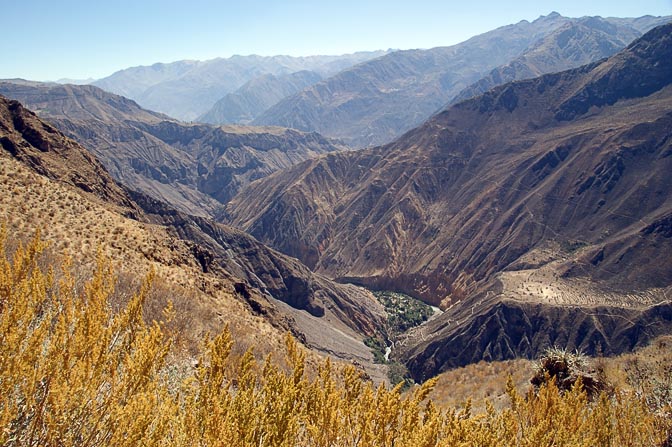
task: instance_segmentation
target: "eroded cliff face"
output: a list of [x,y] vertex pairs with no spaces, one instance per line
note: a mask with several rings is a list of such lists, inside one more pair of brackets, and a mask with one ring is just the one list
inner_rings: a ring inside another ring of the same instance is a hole
[[[647,307],[662,304],[672,283],[671,242],[666,229],[672,207],[672,182],[668,174],[672,168],[672,87],[672,24],[656,28],[610,59],[577,69],[505,85],[448,109],[390,145],[351,153],[330,154],[255,183],[231,201],[227,209],[231,222],[268,244],[302,260],[313,269],[328,276],[378,287],[400,290],[446,308],[472,302],[494,278],[503,273],[500,300],[522,298],[548,306],[590,306],[636,307],[645,319]],[[454,337],[437,329],[430,337],[439,346],[450,344]],[[497,348],[499,354],[533,355],[537,348],[524,350]],[[480,341],[493,338],[474,325],[470,334]],[[617,346],[617,331],[610,331],[608,346]],[[643,301],[632,297],[650,290],[653,297]],[[540,313],[555,316],[549,320],[562,325],[561,313]],[[587,335],[577,346],[585,348],[592,343]],[[558,285],[558,292],[546,293],[544,287]],[[412,366],[414,359],[417,353],[403,355]],[[506,337],[507,324],[501,324],[501,337]],[[437,370],[450,361],[436,360]],[[514,272],[529,273],[530,277],[517,277]]]
[[187,125],[174,122],[163,122],[156,124],[141,125],[142,130],[192,157],[196,164],[181,175],[180,180],[193,182],[198,191],[217,201],[221,205],[225,204],[243,187],[253,181],[300,162],[329,152],[347,150],[345,146],[332,140],[327,139],[316,133],[306,133],[290,129],[275,127],[231,126]]

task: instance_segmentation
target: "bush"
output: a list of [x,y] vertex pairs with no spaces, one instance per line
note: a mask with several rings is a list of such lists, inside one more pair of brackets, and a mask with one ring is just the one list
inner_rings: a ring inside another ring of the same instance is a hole
[[564,349],[556,348],[549,348],[542,355],[535,365],[535,373],[531,380],[532,385],[538,389],[542,384],[548,383],[550,379],[554,380],[558,388],[561,392],[570,391],[579,381],[589,397],[592,398],[598,395],[602,391],[607,390],[607,384],[602,374],[592,367],[588,357],[578,352],[573,353]]
[[[0,445],[9,446],[56,445],[135,445],[165,436],[168,398],[159,376],[169,346],[158,323],[146,324],[142,317],[142,308],[151,280],[150,276],[124,308],[113,315],[108,304],[115,280],[110,264],[101,257],[93,276],[81,291],[77,290],[68,261],[64,263],[61,280],[56,282],[54,268],[40,268],[39,258],[46,245],[40,240],[39,234],[26,247],[19,243],[11,262],[4,256],[0,261],[0,344],[2,351],[0,358]],[[6,229],[0,237],[0,253],[5,253]]]

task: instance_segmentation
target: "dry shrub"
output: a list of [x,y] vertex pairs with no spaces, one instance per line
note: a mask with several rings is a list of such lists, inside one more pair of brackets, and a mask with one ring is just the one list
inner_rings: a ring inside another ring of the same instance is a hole
[[[470,402],[463,409],[439,409],[427,396],[436,381],[429,381],[404,396],[399,388],[374,387],[352,366],[339,367],[323,360],[316,375],[306,374],[306,353],[287,335],[284,361],[276,354],[259,363],[250,350],[237,359],[232,357],[234,339],[228,329],[206,342],[197,367],[182,369],[166,363],[169,345],[167,316],[164,324],[142,318],[152,279],[151,273],[116,311],[110,303],[117,279],[109,263],[102,257],[82,290],[76,289],[67,262],[60,281],[55,281],[54,269],[41,267],[37,260],[45,245],[37,238],[25,246],[19,245],[11,259],[0,257],[0,445],[13,446],[260,446],[357,446],[362,447],[505,446],[660,446],[666,435],[660,428],[658,417],[642,400],[633,395],[617,393],[610,397],[605,394],[591,402],[579,379],[571,389],[563,392],[552,379],[524,397],[508,384],[509,407],[499,411],[489,404],[485,414],[472,415]],[[0,235],[0,252],[5,252],[6,231]]]

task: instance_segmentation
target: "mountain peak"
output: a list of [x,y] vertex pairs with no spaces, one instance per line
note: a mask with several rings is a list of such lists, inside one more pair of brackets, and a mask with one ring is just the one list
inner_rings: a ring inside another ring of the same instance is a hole
[[555,11],[553,11],[547,15],[541,15],[533,22],[543,21],[554,20],[559,18],[563,18],[563,16],[559,13]]

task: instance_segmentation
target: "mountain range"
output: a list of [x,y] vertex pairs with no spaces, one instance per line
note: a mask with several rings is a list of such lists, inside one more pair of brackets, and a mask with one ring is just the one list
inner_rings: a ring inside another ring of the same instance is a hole
[[286,56],[242,56],[206,61],[186,61],[129,68],[93,83],[99,87],[135,100],[142,106],[182,120],[193,120],[213,124],[249,124],[288,127],[310,132],[315,131],[358,148],[390,142],[444,108],[509,81],[525,79],[580,66],[612,55],[651,28],[669,21],[671,17],[608,18],[594,17],[568,18],[554,12],[531,22],[523,21],[487,32],[456,45],[422,50],[364,52],[340,56],[316,56],[297,58]]
[[428,378],[445,369],[478,360],[533,356],[550,343],[609,355],[629,349],[671,329],[672,308],[667,297],[672,289],[671,243],[672,183],[669,176],[672,150],[672,24],[657,27],[610,58],[575,69],[497,87],[477,97],[452,106],[389,145],[359,151],[334,153],[310,160],[251,184],[227,205],[228,221],[265,243],[298,258],[315,271],[336,279],[384,289],[403,291],[443,308],[446,312],[398,343],[396,352],[417,379]]
[[233,92],[252,79],[268,74],[279,76],[306,70],[313,71],[325,77],[329,76],[357,63],[383,55],[385,51],[374,51],[334,56],[316,56],[302,57],[280,56],[235,56],[202,61],[187,60],[170,63],[157,63],[150,66],[140,66],[121,70],[105,78],[97,80],[93,84],[107,91],[121,95],[137,101],[141,106],[167,114],[175,118],[188,121],[193,120],[205,113],[222,97]]
[[[566,18],[555,13],[492,31],[452,47],[366,54],[343,58],[234,57],[205,63],[188,61],[124,70],[100,82],[145,100],[171,97],[166,110],[192,100],[188,113],[218,120],[263,122],[270,116],[294,116],[284,125],[320,129],[361,147],[398,138],[384,145],[352,151],[340,141],[292,128],[185,123],[94,86],[63,85],[17,80],[0,81],[0,93],[25,104],[0,98],[1,214],[18,241],[50,220],[45,236],[60,249],[75,247],[83,263],[92,263],[98,245],[133,274],[157,268],[167,290],[194,290],[194,296],[181,302],[185,313],[205,316],[189,330],[195,340],[223,321],[234,321],[252,344],[258,333],[276,343],[287,330],[313,349],[363,365],[370,374],[383,377],[362,339],[392,342],[391,358],[404,363],[419,382],[448,369],[476,361],[535,356],[551,344],[606,355],[628,351],[672,330],[672,267],[669,256],[672,238],[672,156],[672,23],[655,27],[669,18],[643,17],[638,19]],[[404,292],[443,310],[426,324],[390,339],[386,328],[390,317],[369,291],[360,287]]]
[[[281,101],[254,120],[255,124],[270,124],[315,131],[327,136],[341,139],[353,147],[363,147],[387,143],[420,124],[455,98],[464,98],[505,82],[575,67],[612,55],[648,29],[666,22],[671,18],[646,17],[635,19],[586,18],[574,19],[551,13],[532,22],[524,21],[487,32],[456,45],[425,50],[398,51],[355,66]],[[480,87],[470,86],[476,82]]]

